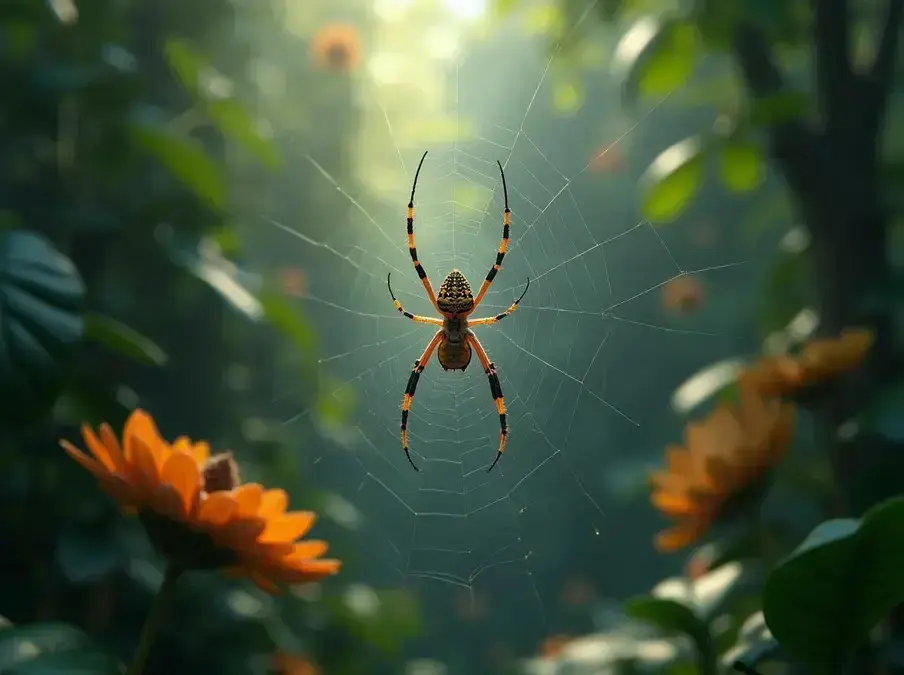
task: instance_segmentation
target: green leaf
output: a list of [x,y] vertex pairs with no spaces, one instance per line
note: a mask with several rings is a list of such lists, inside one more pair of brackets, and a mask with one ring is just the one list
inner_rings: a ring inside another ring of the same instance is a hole
[[772,572],[764,587],[763,610],[767,625],[775,638],[793,655],[817,668],[839,667],[851,652],[863,644],[874,626],[904,599],[904,550],[899,544],[904,538],[904,498],[895,498],[872,508],[861,521],[845,519],[827,521],[816,527],[794,553]]
[[[18,667],[57,654],[71,655],[95,650],[96,646],[86,634],[74,627],[64,623],[50,622],[46,623],[36,623],[19,626],[7,625],[0,627],[0,675],[23,672]],[[49,674],[53,670],[45,670]]]
[[564,114],[572,114],[580,108],[584,100],[584,93],[582,85],[578,82],[564,81],[556,85],[554,89],[553,102],[555,111]]
[[131,328],[111,318],[94,313],[89,313],[84,316],[85,326],[85,339],[99,344],[114,352],[148,365],[163,366],[169,358],[157,345]]
[[681,19],[660,19],[648,16],[637,20],[624,35],[614,51],[615,74],[623,78],[626,98],[631,102],[639,96],[663,96],[684,85],[694,72],[700,55],[700,46],[696,27],[692,22]]
[[770,637],[759,637],[761,638],[743,640],[731,654],[733,658],[732,666],[736,671],[745,672],[755,669],[762,663],[776,659],[782,655],[783,649],[777,641]]
[[133,141],[136,146],[151,154],[176,177],[186,184],[197,196],[216,209],[222,208],[225,200],[225,189],[220,167],[212,160],[199,142],[181,137],[163,127],[147,124],[134,124],[131,131]]
[[30,660],[22,662],[6,670],[0,670],[0,675],[120,675],[123,671],[121,665],[113,656],[96,651],[89,652],[55,653],[42,655]]
[[72,262],[41,235],[25,230],[0,231],[0,367],[0,423],[24,423],[50,406],[62,387],[74,349],[81,339],[83,332],[82,308],[85,294],[83,283]]
[[209,65],[207,59],[197,52],[185,41],[174,38],[169,38],[164,41],[164,55],[167,62],[183,85],[191,92],[195,93],[199,83],[201,72]]
[[263,163],[270,168],[279,168],[282,159],[274,143],[263,136],[256,130],[254,122],[242,104],[234,99],[221,99],[212,101],[207,104],[208,115],[220,129],[226,137],[238,143],[252,153]]
[[705,630],[705,626],[695,613],[693,609],[682,603],[672,599],[644,595],[635,597],[626,601],[624,605],[624,611],[630,617],[653,624],[666,633],[674,634],[697,635],[701,630]]
[[761,184],[765,176],[766,167],[763,149],[759,144],[738,138],[731,138],[725,140],[720,146],[720,174],[723,184],[732,191],[741,193],[752,191]]
[[[653,624],[667,635],[676,634],[686,635],[693,640],[701,657],[711,662],[715,659],[709,627],[691,607],[674,599],[645,595],[628,599],[624,605],[624,611],[630,617]],[[708,672],[715,672],[714,664]]]
[[305,355],[312,355],[317,349],[317,336],[316,332],[304,316],[287,300],[273,292],[265,291],[259,297],[266,319],[293,342],[296,347]]
[[674,221],[689,205],[701,187],[705,176],[705,149],[699,138],[691,137],[675,144],[661,153],[649,167],[643,178],[643,192],[642,213],[652,223],[662,223]]

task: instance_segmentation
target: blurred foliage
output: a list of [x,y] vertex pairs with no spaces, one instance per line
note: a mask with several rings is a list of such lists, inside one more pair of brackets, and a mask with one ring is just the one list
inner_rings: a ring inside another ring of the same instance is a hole
[[[527,672],[715,673],[720,672],[884,672],[901,668],[894,655],[904,632],[898,542],[904,525],[901,433],[901,289],[900,226],[902,213],[899,134],[891,120],[900,116],[900,2],[672,2],[668,0],[602,0],[590,6],[606,29],[618,34],[611,61],[612,71],[622,81],[625,106],[634,107],[643,99],[694,113],[693,129],[656,154],[642,178],[638,196],[641,215],[655,226],[681,228],[698,199],[709,205],[721,191],[730,198],[729,234],[762,244],[768,263],[757,300],[760,353],[721,360],[690,376],[675,393],[671,406],[685,420],[684,443],[667,447],[664,468],[653,473],[652,505],[677,526],[656,538],[661,552],[683,549],[710,535],[713,541],[692,553],[683,577],[661,583],[652,593],[627,600],[617,617],[599,626],[596,634],[573,639],[527,663]],[[550,49],[599,39],[599,33],[582,26],[583,0],[545,2]],[[537,3],[501,0],[494,4],[499,12],[538,12]],[[719,602],[702,607],[700,587],[711,582],[723,590]],[[777,521],[765,515],[774,502],[782,515]],[[800,421],[792,428],[783,422],[785,411]]]
[[[135,406],[152,410],[165,436],[189,435],[235,451],[249,479],[275,483],[287,491],[295,508],[319,509],[330,499],[303,480],[305,458],[333,444],[354,400],[316,369],[318,342],[307,318],[242,266],[243,237],[238,222],[253,216],[267,193],[257,188],[308,162],[299,147],[328,147],[336,157],[355,123],[345,78],[301,59],[323,19],[311,14],[302,30],[286,28],[283,4],[207,0],[187,10],[179,3],[10,1],[0,6],[0,81],[7,94],[0,117],[0,288],[3,502],[0,526],[6,578],[0,596],[6,620],[0,631],[0,673],[122,673],[161,580],[161,563],[135,520],[126,518],[58,448],[58,438],[72,438],[79,424],[108,422],[116,429]],[[273,599],[242,583],[211,576],[186,579],[146,672],[267,673],[277,667],[276,655],[296,655],[331,673],[390,672],[400,644],[418,630],[418,609],[410,597],[340,580]],[[253,67],[261,57],[297,63],[291,86],[263,95]],[[274,379],[295,381],[287,409],[310,411],[288,436],[273,422]],[[337,217],[317,215],[334,198],[292,176],[292,194],[312,221],[335,223]],[[347,536],[336,522],[322,527],[352,580],[357,570]],[[298,143],[279,146],[273,135],[287,117],[318,122],[291,128]],[[346,8],[364,30],[369,18],[358,5]],[[346,115],[320,115],[315,106],[348,110]],[[329,170],[344,181],[353,181],[341,164]],[[314,85],[323,91],[314,104],[304,94]],[[351,596],[370,593],[366,612]]]

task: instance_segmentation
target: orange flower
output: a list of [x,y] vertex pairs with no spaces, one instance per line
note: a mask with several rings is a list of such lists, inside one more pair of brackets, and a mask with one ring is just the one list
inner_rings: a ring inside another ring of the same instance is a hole
[[804,372],[804,379],[808,384],[828,380],[856,367],[862,362],[873,345],[875,337],[872,329],[850,328],[844,330],[838,338],[818,339],[808,342],[803,348],[798,360]]
[[307,279],[304,271],[298,268],[286,268],[280,271],[280,283],[283,293],[286,295],[298,298],[304,298],[306,295],[307,283]]
[[739,377],[739,381],[764,396],[779,396],[788,394],[804,386],[816,384],[831,379],[858,366],[865,358],[874,341],[874,333],[868,329],[845,329],[837,338],[822,338],[806,342],[798,356],[768,356],[761,359],[743,372]]
[[311,46],[311,54],[318,66],[324,68],[342,72],[350,72],[357,66],[361,58],[361,46],[359,33],[353,25],[341,23],[324,25],[314,36]]
[[655,543],[660,551],[674,551],[692,544],[705,534],[714,523],[733,514],[733,508],[757,495],[769,471],[785,453],[792,437],[795,415],[794,407],[777,399],[765,399],[747,387],[740,387],[738,408],[723,403],[701,422],[688,424],[685,431],[685,447],[671,446],[666,450],[667,469],[651,476],[653,505],[665,515],[677,521],[674,527],[657,535]]
[[589,167],[590,171],[596,173],[606,173],[616,171],[622,168],[624,161],[624,157],[618,145],[605,145],[595,150],[590,160]]
[[82,434],[90,456],[63,439],[60,443],[69,455],[96,478],[101,488],[112,496],[127,510],[137,512],[151,539],[172,564],[187,569],[223,568],[233,575],[247,577],[269,592],[275,592],[278,584],[311,582],[336,573],[340,566],[339,561],[321,558],[329,547],[324,541],[300,540],[313,526],[315,514],[311,512],[288,512],[288,495],[281,489],[266,490],[257,483],[240,483],[236,464],[229,453],[211,456],[209,444],[180,437],[172,445],[162,439],[151,416],[139,409],[131,414],[124,427],[121,444],[108,424],[101,425],[97,434],[87,425],[83,425]]
[[321,670],[307,658],[303,656],[292,655],[279,653],[274,656],[273,663],[273,667],[278,675],[319,675]]
[[702,285],[694,275],[683,274],[666,282],[661,289],[661,304],[664,310],[674,313],[683,314],[690,314],[702,307],[704,298],[704,290]]
[[558,658],[566,647],[572,640],[571,636],[561,635],[553,635],[545,639],[541,644],[538,651],[540,659],[547,659],[552,660]]
[[761,396],[768,397],[780,396],[804,384],[804,370],[797,359],[787,356],[767,356],[760,359],[751,366],[742,371],[738,377],[739,384],[748,388]]

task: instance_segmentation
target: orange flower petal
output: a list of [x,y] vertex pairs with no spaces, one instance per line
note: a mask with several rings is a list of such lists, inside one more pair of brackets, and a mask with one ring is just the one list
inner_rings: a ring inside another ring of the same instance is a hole
[[96,435],[91,427],[84,423],[81,428],[81,432],[86,445],[91,454],[103,465],[106,470],[112,472],[118,470],[117,465],[109,451]]
[[262,497],[259,512],[260,515],[270,517],[277,516],[284,513],[288,505],[288,496],[284,489],[272,489],[266,491]]
[[663,552],[672,552],[684,548],[698,540],[708,528],[708,522],[697,520],[689,520],[683,522],[672,528],[663,532],[658,533],[655,538],[655,545],[657,549]]
[[237,515],[240,518],[253,516],[257,514],[263,497],[263,488],[260,484],[252,483],[248,483],[240,486],[232,491],[238,506]]
[[104,423],[99,426],[99,433],[100,439],[107,449],[118,473],[122,473],[126,470],[127,465],[119,440],[109,424]]
[[182,516],[186,517],[191,515],[196,511],[200,496],[201,484],[201,478],[199,466],[191,455],[175,452],[166,460],[161,473],[162,482],[171,485],[179,496]]
[[295,584],[312,582],[337,573],[341,566],[341,561],[330,559],[317,559],[299,563],[299,566],[294,568],[284,568],[279,571],[279,576],[282,581]]
[[654,492],[651,496],[651,502],[655,508],[667,516],[674,518],[693,515],[700,515],[702,511],[697,504],[689,498],[687,494],[680,494],[661,492]]
[[152,418],[144,411],[140,409],[135,409],[130,415],[125,424],[123,432],[123,450],[126,460],[134,461],[134,443],[138,440],[143,440],[146,445],[154,445],[156,441],[160,441],[160,436],[156,426]]
[[322,556],[328,549],[328,545],[325,541],[315,540],[308,540],[296,544],[292,553],[285,558],[286,562],[292,564],[303,561],[308,561]]
[[211,536],[218,545],[231,548],[235,550],[242,550],[252,546],[263,531],[266,525],[266,521],[258,518],[235,520],[210,531]]
[[270,519],[264,532],[261,537],[261,541],[270,542],[293,541],[305,535],[313,526],[317,516],[312,512],[292,512]]
[[152,489],[150,500],[150,505],[153,510],[158,513],[174,520],[179,520],[184,518],[182,500],[178,491],[174,486],[167,484],[159,484]]
[[99,485],[101,489],[116,500],[118,504],[125,509],[137,507],[138,501],[134,491],[128,483],[122,476],[115,474],[99,477]]
[[140,479],[146,488],[152,491],[160,481],[160,476],[157,459],[154,450],[142,439],[135,438],[129,444],[131,457],[134,464],[140,475]]
[[205,464],[210,459],[210,445],[206,442],[198,442],[193,445],[191,449],[191,453],[199,465]]
[[224,525],[232,519],[237,510],[237,504],[231,494],[226,492],[216,492],[211,494],[204,496],[199,506],[198,515],[198,520],[204,524],[215,527]]
[[109,471],[98,461],[87,455],[67,441],[61,439],[60,445],[75,461],[97,478],[103,478],[109,475]]

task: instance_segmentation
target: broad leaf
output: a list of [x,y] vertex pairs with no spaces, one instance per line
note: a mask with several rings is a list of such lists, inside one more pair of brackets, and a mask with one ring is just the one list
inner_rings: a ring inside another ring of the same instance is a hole
[[72,262],[40,235],[26,230],[0,231],[0,354],[0,422],[21,423],[41,413],[52,404],[68,372],[69,361],[83,334],[82,308],[85,290],[82,281]]
[[228,139],[235,141],[257,157],[262,163],[271,168],[277,168],[281,163],[281,157],[274,143],[263,135],[256,127],[254,121],[240,102],[234,99],[222,99],[208,102],[207,111],[210,117]]
[[767,624],[773,635],[790,653],[816,667],[842,664],[847,656],[866,641],[872,628],[896,606],[904,601],[904,549],[899,545],[904,538],[904,498],[896,498],[879,505],[867,513],[861,521],[851,519],[831,520],[819,525],[787,560],[775,569],[766,582],[763,598],[763,610]]
[[164,127],[147,124],[135,124],[132,128],[132,138],[135,145],[151,154],[176,177],[182,181],[200,198],[216,209],[223,207],[225,197],[225,187],[220,168],[208,155],[200,143],[192,139],[183,138]]
[[704,182],[705,176],[704,147],[699,138],[691,137],[673,145],[658,156],[648,169],[643,178],[643,192],[642,213],[651,223],[660,223],[671,222],[681,215],[694,198]]
[[733,137],[723,141],[719,147],[719,171],[722,182],[729,189],[735,192],[749,192],[759,187],[765,176],[766,167],[764,152],[759,144],[743,139]]
[[149,365],[161,366],[165,364],[168,356],[154,343],[131,328],[111,318],[94,313],[88,313],[85,317],[85,339],[102,345],[112,351]]
[[643,96],[660,96],[668,94],[688,81],[695,69],[700,53],[700,47],[696,28],[693,23],[679,19],[662,20],[652,17],[644,17],[635,22],[618,43],[614,56],[614,66],[616,73],[624,78],[625,95],[630,100]]
[[0,675],[25,675],[90,674],[103,675],[117,672],[115,660],[99,651],[96,644],[86,634],[74,627],[64,623],[49,622],[45,623],[34,623],[20,626],[6,625],[0,628]]
[[[666,634],[679,634],[689,636],[694,643],[701,658],[714,665],[715,655],[713,651],[712,639],[708,625],[690,606],[675,599],[657,597],[650,595],[634,597],[625,602],[624,611],[629,617],[653,624]],[[716,672],[713,667],[707,672]]]

